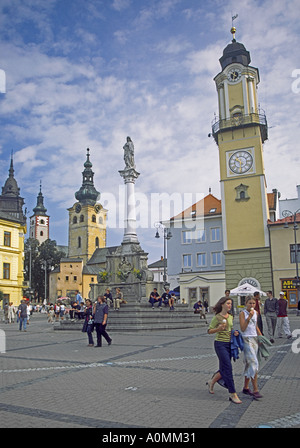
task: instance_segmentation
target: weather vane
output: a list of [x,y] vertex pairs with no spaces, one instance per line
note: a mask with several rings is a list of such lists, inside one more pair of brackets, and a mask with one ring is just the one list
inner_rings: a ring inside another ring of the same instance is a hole
[[236,29],[233,25],[234,20],[238,17],[238,14],[234,14],[236,15],[232,16],[232,25],[231,32],[233,36],[233,42],[235,42],[236,41],[235,36]]

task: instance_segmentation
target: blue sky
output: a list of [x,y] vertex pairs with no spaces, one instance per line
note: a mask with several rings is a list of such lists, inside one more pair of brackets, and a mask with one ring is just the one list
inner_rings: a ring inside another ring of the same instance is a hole
[[[0,172],[3,185],[8,173],[11,149],[14,153],[15,175],[30,216],[36,203],[40,180],[50,220],[50,238],[67,245],[68,231],[68,208],[76,202],[74,194],[81,187],[83,164],[86,158],[86,147],[90,148],[96,189],[101,192],[100,202],[113,213],[123,187],[118,170],[124,169],[123,146],[129,134],[134,142],[136,167],[141,174],[136,183],[138,202],[138,220],[143,222],[143,227],[136,230],[144,251],[149,252],[149,261],[155,261],[162,253],[162,239],[155,240],[154,220],[169,218],[167,207],[159,217],[150,212],[152,193],[185,195],[207,194],[209,189],[220,199],[218,152],[216,144],[208,136],[217,106],[217,96],[213,78],[220,70],[219,59],[230,40],[231,16],[236,13],[237,40],[245,45],[251,56],[251,65],[259,68],[261,80],[258,91],[261,108],[265,110],[269,126],[269,139],[263,147],[268,191],[277,188],[283,198],[296,196],[296,186],[299,182],[299,153],[300,129],[299,124],[300,84],[294,76],[300,76],[299,48],[300,44],[300,9],[298,0],[280,1],[165,0],[0,0],[0,69],[6,73],[6,93],[0,94]],[[123,229],[109,228],[108,245],[118,244],[122,241]],[[182,211],[177,203],[174,213]],[[113,197],[116,204],[108,204]]]

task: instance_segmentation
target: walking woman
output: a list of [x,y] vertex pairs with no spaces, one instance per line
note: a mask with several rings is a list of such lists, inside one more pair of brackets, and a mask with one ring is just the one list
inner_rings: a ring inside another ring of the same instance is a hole
[[[258,345],[257,336],[262,334],[258,326],[258,314],[255,310],[256,300],[250,296],[246,296],[245,309],[241,312],[239,316],[241,331],[244,343],[244,358],[245,368],[244,373],[245,379],[243,393],[257,399],[262,397],[258,390],[257,377],[259,365],[257,357],[258,349]],[[253,392],[251,392],[249,388],[250,378],[253,386]]]
[[[240,404],[241,402],[237,395],[234,383],[231,360],[231,345],[230,343],[233,324],[233,317],[229,312],[232,306],[232,301],[226,297],[222,297],[218,302],[214,308],[215,315],[211,322],[208,330],[208,334],[217,334],[214,343],[214,347],[219,360],[219,370],[214,375],[212,379],[207,384],[209,388],[209,392],[212,394],[214,393],[213,389],[216,382],[222,378],[230,394],[229,400],[236,404]],[[236,330],[233,334],[237,335],[239,334]]]
[[87,299],[86,302],[86,307],[84,311],[84,322],[82,332],[87,332],[88,338],[88,346],[90,347],[94,347],[94,343],[93,336],[92,334],[94,329],[93,310],[92,304],[91,300]]

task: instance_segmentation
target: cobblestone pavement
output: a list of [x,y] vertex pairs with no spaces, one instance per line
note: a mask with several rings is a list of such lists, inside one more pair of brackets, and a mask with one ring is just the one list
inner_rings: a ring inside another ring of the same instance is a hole
[[[34,314],[26,332],[19,332],[17,324],[0,324],[1,334],[6,340],[6,353],[0,354],[0,419],[2,428],[90,428],[163,428],[167,429],[210,428],[247,428],[265,425],[278,428],[300,428],[300,354],[293,353],[292,346],[300,349],[300,340],[276,339],[267,361],[262,361],[259,376],[259,385],[263,398],[258,401],[238,393],[243,403],[239,406],[229,402],[227,391],[216,384],[214,396],[208,393],[206,382],[217,369],[218,364],[213,348],[214,337],[207,334],[207,328],[203,322],[195,329],[131,333],[110,332],[113,342],[109,347],[105,342],[102,348],[88,348],[86,334],[79,332],[54,331],[52,325],[48,323],[45,315]],[[243,387],[243,354],[234,364],[234,379],[239,393]],[[300,328],[300,317],[290,315],[291,330]],[[236,329],[238,323],[235,317]]]

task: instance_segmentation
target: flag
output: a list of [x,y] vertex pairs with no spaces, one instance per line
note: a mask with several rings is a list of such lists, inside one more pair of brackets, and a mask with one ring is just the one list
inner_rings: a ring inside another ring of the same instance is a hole
[[232,21],[236,19],[238,16],[238,14],[237,14],[232,17]]

